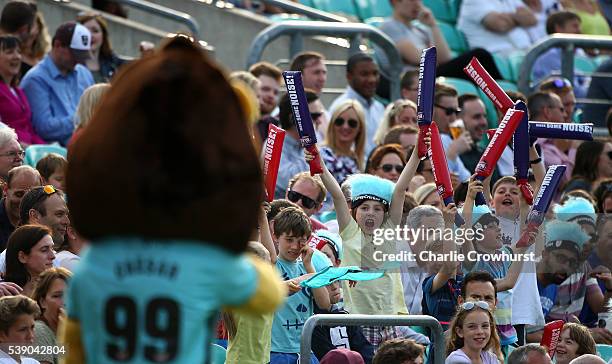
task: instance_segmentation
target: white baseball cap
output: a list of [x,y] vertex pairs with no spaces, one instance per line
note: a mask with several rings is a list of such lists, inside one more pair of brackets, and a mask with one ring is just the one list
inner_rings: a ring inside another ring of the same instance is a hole
[[89,58],[89,52],[91,48],[91,33],[86,27],[73,21],[62,23],[57,29],[54,38],[60,41],[64,46],[69,46],[77,61],[83,62]]

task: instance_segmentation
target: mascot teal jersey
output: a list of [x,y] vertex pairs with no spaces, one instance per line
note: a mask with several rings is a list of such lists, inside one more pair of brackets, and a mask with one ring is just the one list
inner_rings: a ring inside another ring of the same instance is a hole
[[[262,280],[261,273],[248,257],[231,254],[214,246],[185,242],[152,242],[117,240],[94,245],[87,251],[70,284],[67,302],[68,317],[71,322],[77,322],[88,331],[82,333],[86,363],[148,363],[153,362],[176,363],[208,363],[207,355],[217,316],[217,307],[224,306],[248,308],[256,294],[265,295],[264,291],[257,293],[257,286]],[[201,257],[207,257],[205,265]]]

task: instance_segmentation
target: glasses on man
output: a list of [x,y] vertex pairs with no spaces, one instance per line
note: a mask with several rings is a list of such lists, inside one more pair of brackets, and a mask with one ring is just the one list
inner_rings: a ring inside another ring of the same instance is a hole
[[552,254],[555,258],[560,264],[567,265],[572,269],[573,269],[577,268],[579,264],[579,260],[576,258],[567,257],[566,255],[558,253],[553,251]]
[[311,112],[310,114],[311,118],[313,121],[316,120],[322,116],[324,114],[321,112]]
[[489,310],[489,305],[487,302],[481,301],[469,301],[462,304],[461,307],[464,310],[470,311],[476,307],[478,307],[484,310]]
[[379,167],[379,168],[383,170],[383,172],[388,173],[390,173],[394,168],[397,173],[401,173],[403,171],[404,167],[404,165],[398,164],[395,165],[391,164],[384,164]]
[[334,120],[334,125],[339,127],[345,125],[343,124],[348,123],[348,126],[352,129],[354,129],[358,127],[358,121],[354,119],[350,119],[346,120],[343,118],[339,117]]
[[433,105],[444,110],[445,114],[448,116],[455,114],[456,115],[460,113],[461,111],[461,109],[460,108],[448,107],[443,106],[439,104],[435,104]]
[[16,159],[18,158],[23,159],[25,156],[25,151],[21,150],[17,151],[12,151],[1,154],[0,153],[0,157],[8,157],[12,159]]
[[292,190],[289,190],[287,196],[289,200],[290,201],[296,203],[300,200],[302,200],[302,204],[305,208],[310,209],[315,208],[317,204],[318,203],[314,200],[302,194]]

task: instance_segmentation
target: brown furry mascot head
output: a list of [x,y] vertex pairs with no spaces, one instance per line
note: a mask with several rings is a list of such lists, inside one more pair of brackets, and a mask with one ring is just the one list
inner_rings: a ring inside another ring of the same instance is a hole
[[94,242],[103,238],[125,236],[160,239],[191,239],[219,245],[235,252],[243,251],[250,234],[256,226],[258,209],[263,190],[260,167],[248,132],[246,120],[238,98],[223,74],[191,40],[179,35],[156,54],[128,65],[118,76],[109,92],[102,101],[89,125],[71,148],[67,179],[68,204],[74,224],[78,231]]

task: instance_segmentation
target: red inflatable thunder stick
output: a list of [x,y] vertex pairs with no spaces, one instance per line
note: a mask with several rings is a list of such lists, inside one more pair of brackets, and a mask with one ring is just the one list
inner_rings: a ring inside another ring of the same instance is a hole
[[297,131],[300,137],[301,145],[314,156],[313,160],[309,161],[310,171],[310,175],[321,174],[323,171],[321,165],[319,153],[316,146],[317,141],[316,134],[310,113],[308,107],[307,99],[304,90],[302,79],[302,75],[300,71],[284,71],[283,76],[291,104],[291,109]]
[[266,201],[271,202],[274,198],[275,188],[281,156],[285,134],[286,131],[272,124],[269,124],[268,138],[267,139],[264,148],[263,170],[266,194]]
[[532,207],[527,217],[527,231],[523,233],[517,243],[517,247],[524,247],[530,245],[529,236],[529,232],[536,232],[537,230],[542,224],[555,194],[566,169],[566,165],[553,165],[549,167],[541,185]]
[[[524,112],[520,110],[508,109],[504,117],[500,123],[489,143],[482,155],[480,160],[476,167],[475,173],[478,180],[482,181],[490,175],[502,154],[505,147],[509,142],[514,132],[523,118]],[[486,201],[482,193],[478,193],[475,200],[476,205],[485,205]]]
[[549,355],[552,359],[556,351],[556,347],[559,341],[561,333],[564,323],[565,322],[561,320],[557,320],[548,323],[545,325],[540,345],[546,347]]
[[[428,152],[428,156],[431,162],[431,166],[438,193],[442,198],[446,206],[454,202],[453,195],[453,188],[444,150],[437,125],[433,120],[430,126],[431,138],[431,148]],[[465,224],[464,219],[457,213],[455,216],[455,224],[459,227]]]
[[473,81],[490,99],[501,112],[504,113],[510,108],[514,107],[514,102],[510,98],[484,68],[480,63],[477,58],[474,57],[464,69],[464,71]]
[[419,159],[424,160],[427,156],[427,147],[423,139],[427,133],[432,120],[434,101],[435,81],[437,52],[435,47],[423,49],[420,61],[418,85],[417,104],[417,118],[420,131],[418,137],[417,148]]

